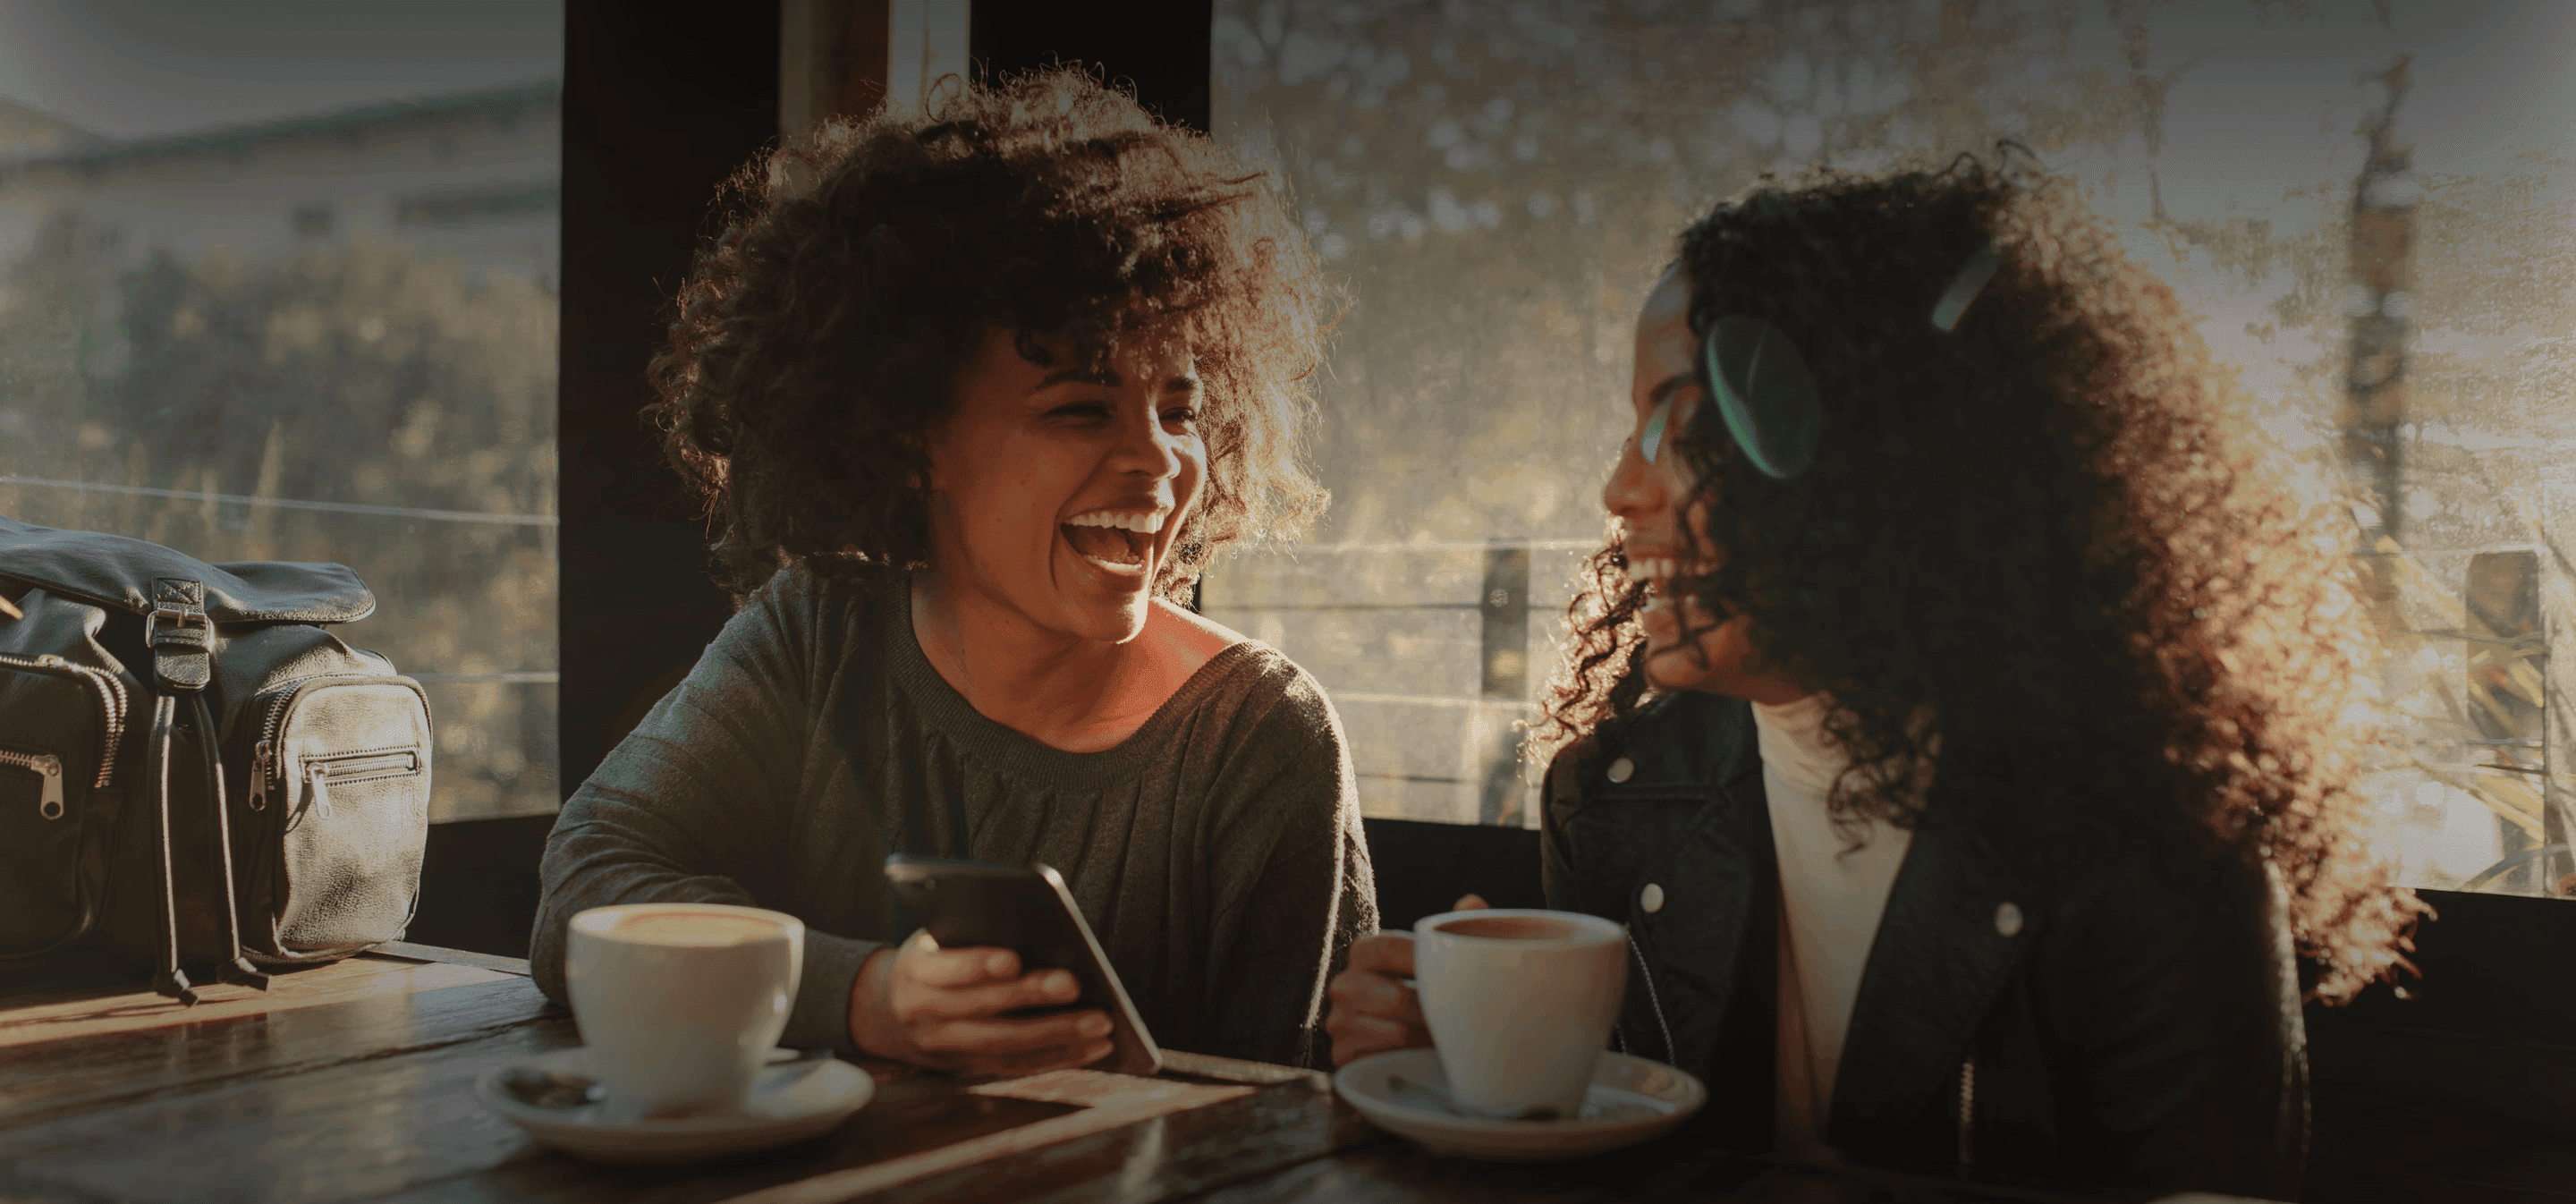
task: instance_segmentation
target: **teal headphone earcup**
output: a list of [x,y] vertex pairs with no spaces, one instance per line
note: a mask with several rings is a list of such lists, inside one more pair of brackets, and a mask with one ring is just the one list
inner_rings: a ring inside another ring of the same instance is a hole
[[1823,417],[1813,378],[1793,342],[1778,328],[1756,317],[1731,316],[1718,319],[1703,338],[1703,365],[1716,406],[1732,437],[1758,470],[1776,479],[1792,479],[1812,465],[1821,440]]

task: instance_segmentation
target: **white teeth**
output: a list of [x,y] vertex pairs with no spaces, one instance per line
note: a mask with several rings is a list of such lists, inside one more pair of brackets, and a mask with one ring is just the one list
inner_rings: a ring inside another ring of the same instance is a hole
[[1626,572],[1631,581],[1667,581],[1678,573],[1678,561],[1672,558],[1650,557],[1636,557],[1629,560]]
[[1065,525],[1101,527],[1126,530],[1143,534],[1152,534],[1160,529],[1164,515],[1160,512],[1120,513],[1103,510],[1090,512],[1065,520]]

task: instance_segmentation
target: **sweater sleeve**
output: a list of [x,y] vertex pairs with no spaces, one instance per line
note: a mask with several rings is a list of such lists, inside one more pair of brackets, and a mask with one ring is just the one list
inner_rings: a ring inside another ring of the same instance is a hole
[[1373,875],[1359,813],[1355,776],[1334,710],[1311,679],[1299,672],[1276,705],[1254,725],[1245,756],[1218,789],[1238,793],[1220,827],[1216,882],[1248,884],[1248,890],[1220,886],[1221,896],[1240,917],[1234,925],[1219,924],[1211,963],[1210,1015],[1218,1047],[1208,1052],[1251,1060],[1319,1068],[1330,1066],[1319,1029],[1326,984],[1346,962],[1350,943],[1379,924]]
[[[800,799],[796,777],[813,723],[806,696],[815,680],[811,595],[783,574],[732,618],[689,673],[606,758],[565,804],[549,837],[541,867],[541,897],[529,954],[535,979],[547,997],[568,1003],[564,976],[569,921],[582,910],[618,903],[697,902],[779,907],[783,885],[769,880]],[[808,923],[800,987],[782,1041],[792,1047],[851,1049],[847,1004],[860,966],[879,944],[818,932]]]

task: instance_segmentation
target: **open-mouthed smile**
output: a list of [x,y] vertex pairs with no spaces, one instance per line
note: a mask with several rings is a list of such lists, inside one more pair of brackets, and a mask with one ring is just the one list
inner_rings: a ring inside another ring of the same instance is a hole
[[1103,571],[1120,577],[1140,577],[1147,571],[1158,535],[1173,512],[1165,509],[1145,510],[1095,509],[1060,522],[1059,531],[1076,554]]

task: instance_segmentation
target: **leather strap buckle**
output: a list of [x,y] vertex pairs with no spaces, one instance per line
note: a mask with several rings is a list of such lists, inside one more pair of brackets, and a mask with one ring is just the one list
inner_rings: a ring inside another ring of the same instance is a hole
[[191,626],[210,633],[212,625],[210,617],[198,608],[186,608],[162,602],[145,615],[147,645],[158,647],[163,643],[160,628],[164,622],[171,624],[174,629],[172,642],[203,647],[207,641],[202,635],[193,637],[182,634]]
[[204,608],[204,586],[197,581],[175,578],[154,578],[153,608],[145,614],[145,642],[153,650],[155,677],[163,690],[197,691],[210,684],[214,627]]

